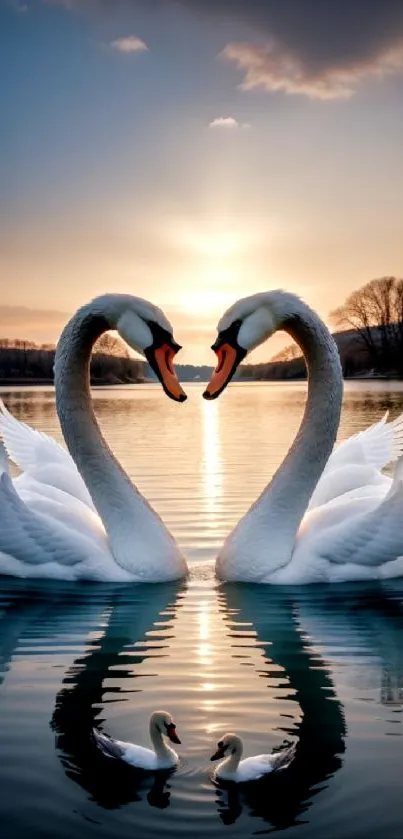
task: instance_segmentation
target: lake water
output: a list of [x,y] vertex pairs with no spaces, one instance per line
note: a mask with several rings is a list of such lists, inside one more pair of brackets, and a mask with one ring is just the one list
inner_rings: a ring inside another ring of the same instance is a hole
[[[183,406],[169,402],[156,385],[94,390],[95,407],[102,429],[118,458],[170,527],[188,558],[192,574],[187,582],[143,586],[125,585],[31,583],[4,578],[0,579],[0,827],[4,839],[53,839],[201,837],[252,837],[282,829],[284,838],[295,835],[303,839],[402,839],[403,713],[403,579],[384,583],[287,588],[220,584],[214,579],[213,560],[226,534],[261,491],[289,447],[301,417],[305,396],[305,384],[235,384],[214,404],[201,399],[201,386],[186,386],[190,397]],[[94,722],[109,734],[148,746],[148,715],[160,707],[171,711],[182,741],[180,769],[157,779],[114,764],[95,752],[88,736]],[[222,734],[232,730],[243,736],[246,755],[268,751],[288,740],[299,740],[298,758],[289,773],[238,789],[216,787],[211,780],[209,758]],[[340,434],[341,439],[379,419],[388,408],[392,419],[403,410],[403,387],[390,382],[347,383]],[[61,439],[51,389],[1,390],[9,409],[20,419]]]

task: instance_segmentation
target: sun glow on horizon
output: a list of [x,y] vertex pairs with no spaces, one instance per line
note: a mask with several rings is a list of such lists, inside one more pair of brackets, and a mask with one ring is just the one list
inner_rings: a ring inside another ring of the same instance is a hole
[[248,269],[253,253],[253,246],[258,242],[261,232],[257,224],[252,227],[250,218],[224,218],[219,217],[192,221],[177,218],[169,227],[164,226],[164,234],[187,262],[187,269],[192,275],[183,276],[179,282],[179,292],[180,308],[187,313],[210,316],[214,326],[225,310],[240,296],[247,280]]
[[205,315],[217,316],[218,319],[226,308],[230,306],[234,299],[234,295],[228,292],[198,289],[198,290],[188,292],[180,301],[180,308],[187,312],[194,314],[199,313]]

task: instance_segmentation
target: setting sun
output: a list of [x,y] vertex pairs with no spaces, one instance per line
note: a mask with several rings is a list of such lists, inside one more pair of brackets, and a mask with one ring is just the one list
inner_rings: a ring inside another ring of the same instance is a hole
[[233,295],[226,292],[218,291],[192,291],[185,295],[181,302],[181,307],[185,311],[193,314],[198,313],[205,315],[219,315],[230,305],[233,300]]

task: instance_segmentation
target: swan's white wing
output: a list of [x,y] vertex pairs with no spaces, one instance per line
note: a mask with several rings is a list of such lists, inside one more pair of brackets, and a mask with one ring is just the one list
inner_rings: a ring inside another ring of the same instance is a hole
[[80,533],[71,529],[61,522],[42,513],[31,510],[18,495],[8,474],[4,471],[0,476],[0,552],[28,564],[40,564],[51,562],[61,565],[72,565],[86,560],[96,549],[92,542]]
[[63,449],[55,439],[44,433],[30,428],[27,424],[16,419],[8,410],[1,399],[0,402],[0,432],[10,458],[21,470],[31,472],[48,461],[67,465],[71,458],[67,451]]
[[[342,564],[347,563],[373,567],[382,565],[403,555],[403,483],[398,479],[392,485],[390,490],[381,502],[374,505],[375,499],[370,498],[333,506],[326,516],[325,510],[320,530],[310,538],[309,530],[305,533],[306,541],[304,548],[330,562]],[[327,517],[329,522],[329,527],[325,527]],[[303,541],[304,537],[303,530],[301,534]]]
[[309,506],[309,511],[344,493],[361,486],[370,485],[384,484],[386,489],[386,480],[379,471],[389,463],[398,459],[403,452],[403,414],[391,423],[387,423],[387,413],[381,421],[352,436],[338,445],[331,455],[313,494]]
[[257,780],[268,773],[275,772],[287,769],[295,756],[296,750],[296,744],[293,745],[277,753],[256,755],[252,757],[246,758],[240,762],[238,769],[236,773],[236,778],[238,782],[246,782],[252,780]]
[[390,487],[391,479],[384,475],[371,465],[361,464],[352,464],[350,465],[344,465],[328,470],[323,473],[311,498],[308,509],[310,511],[329,503],[330,501],[342,498],[345,494],[355,490],[366,490],[366,488],[383,488],[386,493]]
[[128,744],[124,744],[110,737],[94,728],[92,732],[94,741],[97,746],[105,756],[119,760],[124,758],[125,746]]
[[94,510],[93,502],[83,480],[80,475],[75,464],[70,455],[55,439],[45,433],[33,429],[26,424],[16,419],[7,409],[0,399],[0,433],[9,457],[19,468],[33,477],[38,481],[60,489],[79,499]]
[[0,438],[0,474],[3,472],[9,473],[9,467],[7,453],[3,442]]
[[89,540],[100,547],[102,551],[110,553],[110,547],[104,527],[99,516],[79,500],[61,490],[37,482],[25,473],[12,482],[21,499],[32,512],[41,513],[52,520],[56,520],[66,525],[71,532],[81,533]]
[[335,449],[328,461],[326,469],[338,468],[343,465],[360,464],[370,465],[379,470],[383,469],[387,464],[398,459],[403,452],[403,414],[399,415],[394,421],[387,423],[388,412],[384,417],[377,423],[341,442]]

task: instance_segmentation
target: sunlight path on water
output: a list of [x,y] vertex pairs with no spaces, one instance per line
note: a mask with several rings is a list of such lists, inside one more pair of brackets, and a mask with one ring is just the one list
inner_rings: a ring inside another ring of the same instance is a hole
[[[403,580],[382,585],[288,588],[223,584],[214,577],[214,559],[224,539],[273,474],[293,439],[304,408],[304,383],[254,384],[232,386],[220,401],[210,404],[200,399],[201,385],[187,386],[191,398],[182,406],[174,405],[154,386],[94,390],[95,410],[107,440],[132,479],[160,513],[184,550],[190,564],[190,579],[167,585],[63,584],[6,579],[0,580],[0,820],[5,836],[15,839],[114,839],[153,839],[250,837],[281,829],[285,839],[297,834],[302,839],[402,838],[401,798],[403,713]],[[90,734],[93,725],[115,737],[149,747],[149,713],[160,708],[171,711],[181,740],[179,769],[169,777],[143,777],[95,753]],[[212,784],[210,756],[226,730],[242,735],[246,756],[270,751],[288,740],[299,743],[298,759],[291,775],[243,790],[224,790]],[[378,420],[388,408],[393,419],[403,408],[403,389],[365,385],[346,386],[340,438]],[[55,413],[53,392],[48,389],[15,390],[2,394],[15,416],[61,439]]]

